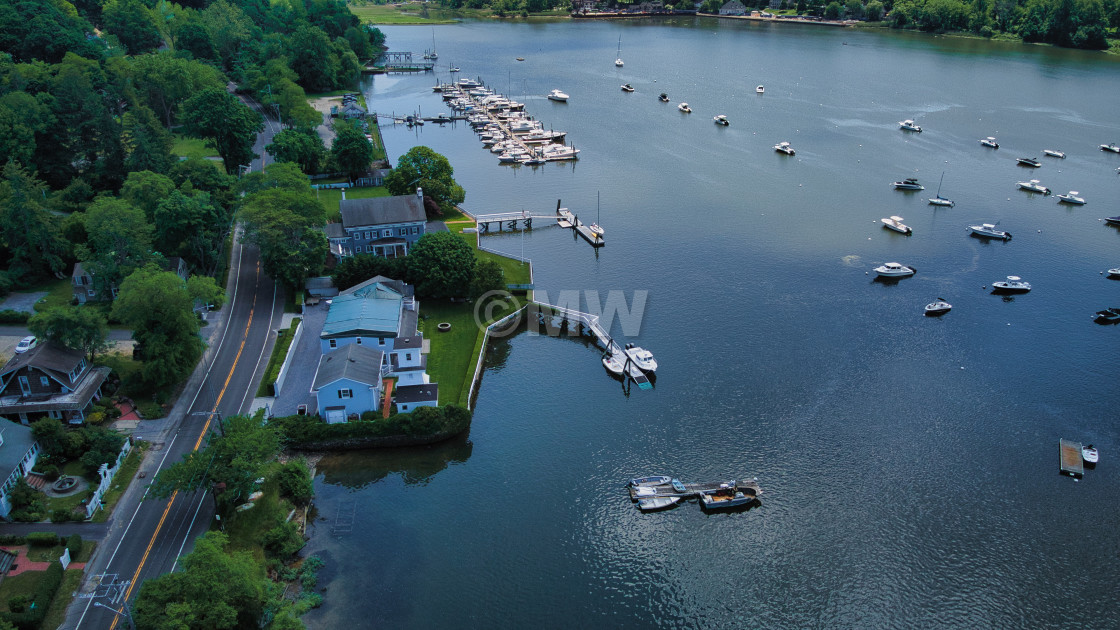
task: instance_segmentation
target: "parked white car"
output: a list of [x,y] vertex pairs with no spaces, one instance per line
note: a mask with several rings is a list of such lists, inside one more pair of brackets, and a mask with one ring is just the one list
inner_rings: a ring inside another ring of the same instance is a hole
[[37,338],[34,336],[27,336],[19,341],[15,348],[15,353],[19,354],[26,352],[37,345]]

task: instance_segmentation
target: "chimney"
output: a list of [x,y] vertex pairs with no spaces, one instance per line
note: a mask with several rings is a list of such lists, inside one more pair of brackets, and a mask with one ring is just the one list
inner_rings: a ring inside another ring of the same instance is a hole
[[346,195],[345,188],[343,188],[342,190],[341,188],[341,193],[342,197],[341,197],[343,201],[346,200]]
[[423,197],[424,197],[422,188],[418,187],[416,191],[417,196],[419,200],[423,203]]

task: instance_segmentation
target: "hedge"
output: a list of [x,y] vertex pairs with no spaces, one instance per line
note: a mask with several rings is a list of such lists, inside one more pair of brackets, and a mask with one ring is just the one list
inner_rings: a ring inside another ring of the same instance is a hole
[[28,544],[32,546],[42,546],[51,547],[59,544],[59,537],[54,532],[34,532],[28,534],[26,537]]
[[299,415],[273,418],[269,423],[278,429],[282,439],[288,448],[311,448],[328,443],[336,443],[346,441],[359,441],[370,438],[389,438],[393,437],[422,438],[433,436],[454,436],[469,428],[472,414],[468,409],[455,405],[448,405],[443,407],[420,407],[409,413],[398,413],[386,418],[363,419],[355,422],[328,424],[313,416]]
[[[18,613],[0,613],[0,619],[7,621],[21,630],[38,630],[63,580],[64,571],[60,563],[52,562],[44,572],[43,578],[39,581],[38,588],[31,598],[34,603],[34,607],[24,612]],[[28,539],[36,534],[29,534]]]
[[30,313],[9,309],[0,310],[0,324],[22,324],[27,323],[31,315]]

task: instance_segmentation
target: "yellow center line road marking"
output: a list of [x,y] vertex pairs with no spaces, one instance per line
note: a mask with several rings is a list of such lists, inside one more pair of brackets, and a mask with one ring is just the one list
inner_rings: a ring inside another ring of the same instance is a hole
[[[197,439],[192,451],[197,451],[209,430],[213,416],[217,411],[218,407],[224,396],[239,362],[247,340],[248,333],[254,317],[256,300],[256,291],[254,290],[249,316],[243,332],[243,337],[233,363],[208,417]],[[124,600],[127,601],[133,589],[136,585],[140,574],[159,534],[170,510],[178,495],[178,489],[171,496],[156,527],[141,559],[124,594]],[[108,630],[115,630],[119,618],[115,616]],[[260,278],[260,262],[258,261],[256,269],[256,280]]]

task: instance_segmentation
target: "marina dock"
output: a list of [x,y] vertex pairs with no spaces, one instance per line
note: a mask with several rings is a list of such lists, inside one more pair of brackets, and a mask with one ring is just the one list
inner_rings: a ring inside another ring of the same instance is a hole
[[618,357],[625,367],[626,377],[638,384],[639,389],[651,389],[653,385],[649,377],[630,360],[619,343],[612,338],[604,327],[600,324],[598,316],[562,307],[535,302],[531,304],[537,308],[538,321],[558,331],[565,327],[571,332],[573,324],[577,333],[595,337],[598,345],[608,354]]
[[573,229],[583,237],[588,243],[597,248],[605,246],[605,241],[602,234],[597,234],[590,229],[588,225],[584,224],[572,213],[566,208],[557,208],[557,224],[563,228]]
[[1060,472],[1076,478],[1082,477],[1084,473],[1084,463],[1082,457],[1082,447],[1081,443],[1063,439],[1059,439],[1060,461]]
[[[646,498],[650,496],[664,497],[694,498],[703,492],[711,492],[719,489],[727,482],[700,482],[698,483],[680,483],[682,490],[669,483],[645,486],[640,486],[652,490],[652,495],[638,496],[636,486],[629,486],[629,492],[632,501],[636,501],[640,498]],[[757,482],[753,481],[735,481],[731,488],[736,491],[752,494],[757,497],[762,491]]]

